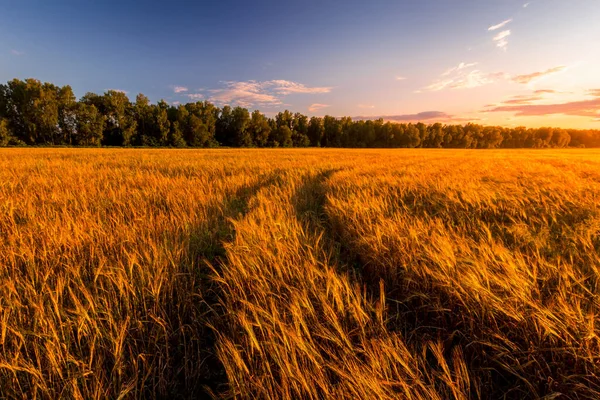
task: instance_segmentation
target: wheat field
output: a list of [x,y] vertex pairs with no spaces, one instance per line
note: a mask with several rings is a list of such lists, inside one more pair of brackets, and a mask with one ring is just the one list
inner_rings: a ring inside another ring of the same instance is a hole
[[0,159],[0,399],[140,399],[144,398],[383,399],[600,398],[600,310],[600,150],[499,151],[419,150],[195,150],[91,149],[2,149]]

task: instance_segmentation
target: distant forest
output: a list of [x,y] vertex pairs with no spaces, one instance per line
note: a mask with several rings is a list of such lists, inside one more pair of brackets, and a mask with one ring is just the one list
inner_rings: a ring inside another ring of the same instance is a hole
[[225,106],[220,108],[207,101],[202,101],[174,106],[162,101],[152,105],[144,94],[137,95],[135,102],[131,102],[124,92],[109,90],[102,95],[87,93],[78,102],[70,86],[61,87],[33,79],[21,80],[15,79],[0,86],[0,146],[46,146],[53,145],[88,146],[208,147],[311,147],[388,148],[549,148],[576,147],[600,147],[600,131],[551,128],[528,129],[524,127],[510,128],[474,124],[456,125],[413,123],[403,124],[372,120],[353,121],[350,117],[309,117],[300,113],[280,112],[272,119],[257,111],[250,112],[246,108]]

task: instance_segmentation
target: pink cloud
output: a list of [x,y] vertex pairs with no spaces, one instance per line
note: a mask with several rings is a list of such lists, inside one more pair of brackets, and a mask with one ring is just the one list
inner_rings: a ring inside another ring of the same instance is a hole
[[189,91],[187,87],[179,86],[174,86],[173,89],[174,93],[181,93]]
[[511,105],[504,105],[487,110],[487,112],[510,112],[515,113],[516,116],[540,116],[557,114],[561,114],[573,116],[592,117],[600,117],[600,97],[594,98],[596,99],[553,104],[533,104]]
[[536,72],[530,74],[520,75],[514,76],[512,79],[514,82],[522,84],[528,84],[532,82],[547,76],[558,73],[563,71],[568,67],[564,66],[558,66],[544,71]]
[[272,106],[283,104],[281,97],[293,94],[321,94],[328,93],[333,89],[330,87],[310,87],[303,84],[291,81],[283,80],[257,81],[252,80],[250,81],[230,81],[224,82],[224,88],[210,90],[211,95],[209,100],[221,104],[236,104],[243,107],[251,107],[255,105]]
[[321,104],[315,103],[308,107],[308,111],[311,112],[316,112],[322,109],[330,107],[330,105],[325,104]]
[[204,99],[204,95],[200,93],[194,93],[190,94],[185,95],[192,100],[196,101],[200,101],[200,100]]
[[478,118],[472,118],[455,116],[439,111],[427,111],[414,114],[387,115],[373,116],[361,116],[352,118],[356,120],[373,120],[382,119],[388,122],[410,122],[429,121],[444,122],[448,123],[453,122],[467,122],[481,120]]

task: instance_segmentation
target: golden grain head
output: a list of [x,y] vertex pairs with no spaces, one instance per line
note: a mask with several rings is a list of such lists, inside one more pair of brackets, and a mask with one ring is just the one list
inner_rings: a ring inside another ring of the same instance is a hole
[[600,394],[599,289],[600,255],[600,150],[552,151],[305,150],[202,150],[6,149],[0,152],[0,398],[196,398],[202,396],[246,398],[373,398],[388,399],[553,398],[597,398]]

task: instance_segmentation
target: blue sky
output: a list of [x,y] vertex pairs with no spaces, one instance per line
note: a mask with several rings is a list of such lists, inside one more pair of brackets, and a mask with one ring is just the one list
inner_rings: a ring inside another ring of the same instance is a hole
[[174,104],[204,99],[218,103],[258,108],[270,115],[286,108],[312,115],[384,117],[389,120],[406,121],[476,122],[505,125],[600,127],[600,73],[600,54],[597,43],[600,39],[600,1],[519,0],[321,1],[210,1],[64,1],[0,0],[0,81],[30,77],[59,84],[70,84],[78,97],[89,91],[100,93],[110,88],[126,91],[132,100],[140,91],[155,101],[162,99]]

